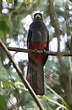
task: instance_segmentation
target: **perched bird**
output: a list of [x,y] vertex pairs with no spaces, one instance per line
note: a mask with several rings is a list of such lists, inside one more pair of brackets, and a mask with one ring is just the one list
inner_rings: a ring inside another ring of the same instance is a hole
[[[44,95],[44,75],[43,66],[45,65],[48,55],[46,54],[30,53],[28,53],[28,60],[29,58],[28,66],[27,75],[27,79],[30,84],[32,87],[34,91],[37,95]],[[41,50],[45,50],[43,49],[49,50],[49,34],[47,28],[44,23],[43,21],[42,14],[40,13],[35,13],[34,15],[34,19],[32,24],[30,26],[27,39],[27,45],[28,49],[34,49],[32,50],[36,49]]]

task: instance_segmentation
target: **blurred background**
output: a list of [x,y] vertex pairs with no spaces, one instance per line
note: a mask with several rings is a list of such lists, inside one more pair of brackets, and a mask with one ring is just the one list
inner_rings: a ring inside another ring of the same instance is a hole
[[[0,0],[0,39],[9,47],[15,47],[27,49],[27,37],[29,26],[32,23],[33,19],[33,14],[37,12],[41,12],[43,15],[43,20],[47,27],[49,32],[49,51],[57,52],[59,47],[61,52],[72,52],[72,1],[70,0]],[[48,56],[48,59],[44,68],[45,90],[45,95],[43,96],[38,96],[45,109],[46,110],[72,110],[72,57],[61,57],[61,59],[57,56]],[[0,49],[0,110],[39,110],[39,109],[29,92],[23,84],[16,72],[16,71],[11,62],[1,47]],[[28,53],[18,52],[13,51],[15,52],[10,51],[11,55],[14,57],[15,61],[19,66],[21,69],[23,73],[24,77],[26,77],[28,58]],[[58,36],[59,38],[60,48],[58,45]]]

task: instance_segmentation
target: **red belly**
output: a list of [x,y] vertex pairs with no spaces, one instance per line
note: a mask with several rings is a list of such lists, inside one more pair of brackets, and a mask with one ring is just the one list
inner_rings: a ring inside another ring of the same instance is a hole
[[[39,66],[43,64],[44,60],[44,58],[45,56],[41,54],[31,54],[28,56],[32,59],[36,66]],[[35,49],[41,50],[47,48],[47,42],[42,43],[40,42],[33,42],[31,43],[29,48],[34,50]]]

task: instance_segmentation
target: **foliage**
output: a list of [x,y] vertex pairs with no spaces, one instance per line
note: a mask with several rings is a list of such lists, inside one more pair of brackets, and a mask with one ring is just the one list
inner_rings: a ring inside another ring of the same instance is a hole
[[14,1],[12,0],[6,0],[8,4],[9,3],[12,3]]
[[0,95],[0,109],[3,110],[7,110],[7,105],[6,104],[5,97]]

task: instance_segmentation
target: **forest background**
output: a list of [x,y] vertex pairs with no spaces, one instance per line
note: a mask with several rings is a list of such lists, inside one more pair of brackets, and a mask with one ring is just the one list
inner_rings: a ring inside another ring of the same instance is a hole
[[[57,52],[57,54],[53,55],[49,55],[47,62],[44,68],[45,74],[44,72],[45,91],[45,95],[43,96],[37,96],[40,101],[44,107],[45,110],[72,110],[72,60],[71,56],[62,56],[61,53],[62,52],[66,53],[71,54],[72,50],[72,1],[70,0],[0,0],[0,38],[4,44],[8,47],[21,48],[27,49],[27,43],[26,45],[28,30],[33,18],[33,14],[36,12],[41,12],[43,15],[43,19],[48,29],[49,33],[49,51],[52,52]],[[39,108],[31,95],[28,90],[22,82],[15,69],[11,61],[1,46],[0,47],[0,110],[39,110]],[[16,63],[17,64],[18,64],[21,69],[23,73],[24,77],[26,77],[27,67],[28,58],[28,54],[23,52],[14,51],[10,51],[11,55],[13,56]]]

